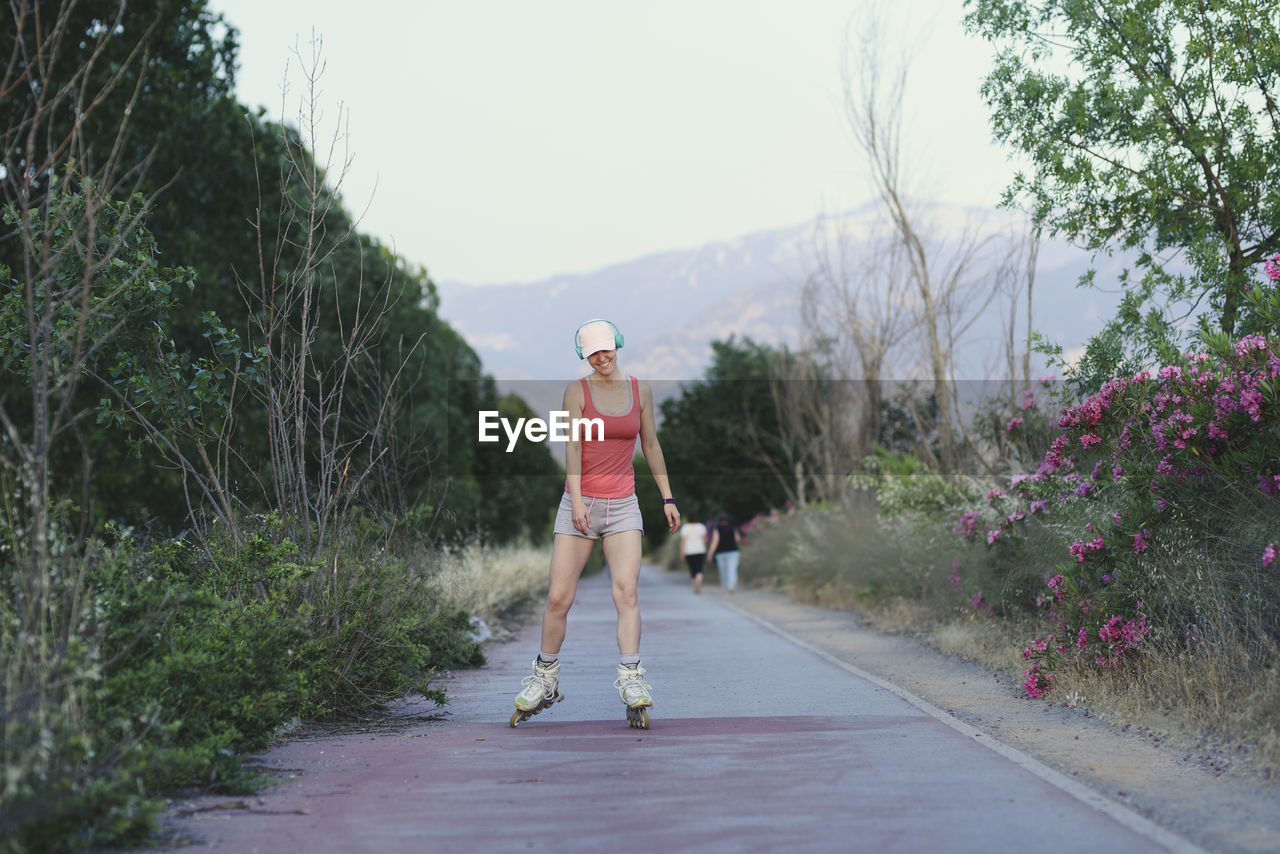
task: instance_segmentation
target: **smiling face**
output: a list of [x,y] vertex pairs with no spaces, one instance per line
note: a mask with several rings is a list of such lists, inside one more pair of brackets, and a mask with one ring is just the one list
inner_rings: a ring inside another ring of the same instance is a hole
[[603,376],[609,376],[613,371],[616,366],[616,350],[611,349],[609,350],[601,350],[594,353],[587,357],[587,361],[597,373]]

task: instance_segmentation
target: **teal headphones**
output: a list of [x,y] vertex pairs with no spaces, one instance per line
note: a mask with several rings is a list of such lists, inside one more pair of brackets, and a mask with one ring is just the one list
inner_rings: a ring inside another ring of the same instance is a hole
[[585,322],[578,327],[574,334],[575,350],[580,360],[585,358],[578,336],[582,328],[593,323],[600,322],[607,323],[614,331],[614,339],[615,349],[624,347],[624,337],[615,324],[606,319],[600,318],[596,318]]

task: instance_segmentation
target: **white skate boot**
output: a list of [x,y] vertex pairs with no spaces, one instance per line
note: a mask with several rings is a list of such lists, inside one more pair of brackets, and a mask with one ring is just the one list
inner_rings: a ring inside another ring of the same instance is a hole
[[564,695],[558,690],[558,679],[560,664],[558,660],[549,664],[536,659],[533,663],[533,673],[522,680],[523,688],[513,701],[517,710],[510,719],[510,726],[514,728],[551,705],[564,699]]
[[654,706],[650,692],[651,686],[645,683],[642,678],[646,671],[638,665],[634,666],[619,665],[614,686],[619,692],[621,700],[626,707],[626,716],[629,726],[633,728],[649,729],[650,722],[648,709]]

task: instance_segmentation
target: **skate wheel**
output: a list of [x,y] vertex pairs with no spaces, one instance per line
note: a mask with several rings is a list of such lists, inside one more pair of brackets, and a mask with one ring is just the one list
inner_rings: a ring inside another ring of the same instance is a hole
[[516,728],[522,722],[527,719],[526,713],[518,710],[512,716],[510,720],[510,728]]

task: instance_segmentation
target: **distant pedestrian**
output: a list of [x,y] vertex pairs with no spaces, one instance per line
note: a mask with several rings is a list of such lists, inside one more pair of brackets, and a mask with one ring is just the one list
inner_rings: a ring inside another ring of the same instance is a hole
[[662,510],[671,533],[681,527],[656,430],[651,386],[622,372],[616,357],[624,342],[620,330],[608,320],[592,320],[581,325],[574,334],[576,355],[590,363],[593,373],[566,386],[562,404],[571,424],[586,419],[603,423],[603,436],[575,436],[566,446],[566,483],[555,524],[546,604],[543,617],[540,652],[514,703],[517,710],[510,721],[512,727],[564,697],[557,687],[560,668],[558,656],[567,631],[567,616],[575,598],[580,577],[597,541],[601,542],[612,583],[612,594],[617,613],[617,640],[620,656],[614,684],[626,709],[629,725],[647,729],[652,698],[640,662],[641,619],[636,586],[641,567],[643,521],[635,490],[634,458],[637,440],[663,499]]
[[690,574],[695,595],[700,593],[703,579],[703,568],[706,556],[708,534],[706,526],[696,520],[698,515],[694,512],[690,512],[682,526],[680,533],[681,550]]
[[714,559],[720,578],[721,587],[733,595],[738,584],[738,570],[739,556],[737,532],[731,516],[727,511],[722,510],[713,517],[707,554],[707,559]]

